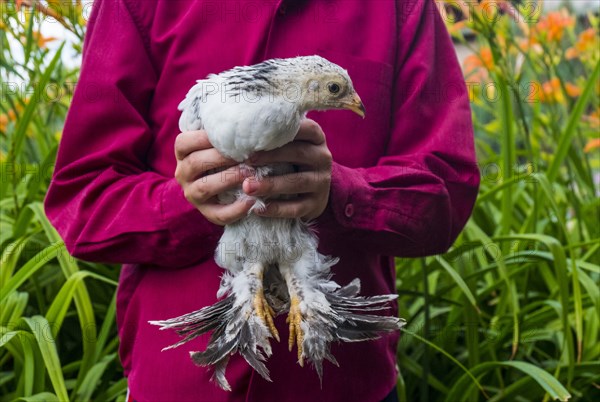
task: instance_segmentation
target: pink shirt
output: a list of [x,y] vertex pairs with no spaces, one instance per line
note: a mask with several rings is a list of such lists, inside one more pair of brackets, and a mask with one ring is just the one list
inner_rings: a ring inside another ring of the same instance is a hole
[[[475,161],[470,110],[465,86],[451,41],[433,1],[153,1],[105,0],[95,2],[87,33],[81,75],[63,133],[55,173],[45,204],[47,213],[73,255],[87,260],[123,263],[117,300],[121,359],[134,397],[140,401],[379,401],[390,392],[396,381],[395,355],[399,334],[369,342],[335,345],[331,348],[341,367],[325,363],[322,389],[312,367],[299,368],[294,352],[288,352],[286,342],[273,343],[274,351],[267,364],[274,382],[266,382],[237,355],[232,358],[226,374],[234,390],[228,394],[209,382],[210,370],[193,366],[188,351],[205,349],[207,337],[199,338],[177,349],[161,353],[161,348],[176,342],[178,336],[146,323],[150,320],[171,318],[215,302],[221,272],[212,259],[222,228],[210,223],[185,199],[173,176],[176,163],[173,148],[178,131],[178,104],[196,80],[238,65],[254,64],[268,58],[318,54],[347,68],[367,111],[366,119],[341,111],[308,114],[322,126],[335,162],[330,201],[325,212],[317,221],[321,252],[341,258],[333,269],[337,283],[344,284],[359,276],[364,296],[395,292],[394,256],[414,257],[444,252],[450,246],[469,217],[478,189],[479,175]],[[276,319],[281,334],[288,333],[284,317]]]

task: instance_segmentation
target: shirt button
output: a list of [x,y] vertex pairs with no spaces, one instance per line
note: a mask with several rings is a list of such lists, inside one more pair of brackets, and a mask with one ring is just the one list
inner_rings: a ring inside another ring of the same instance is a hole
[[353,204],[349,203],[345,206],[345,210],[344,212],[346,217],[351,218],[354,214],[354,208]]

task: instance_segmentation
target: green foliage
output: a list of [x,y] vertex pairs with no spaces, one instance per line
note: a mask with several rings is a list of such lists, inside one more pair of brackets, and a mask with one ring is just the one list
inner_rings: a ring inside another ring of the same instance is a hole
[[[465,59],[464,67],[473,109],[479,166],[482,176],[480,195],[468,225],[448,254],[416,260],[397,260],[397,270],[400,313],[409,322],[398,351],[402,400],[441,401],[513,400],[534,401],[555,399],[588,401],[600,398],[598,384],[600,380],[600,292],[600,225],[598,133],[600,53],[597,18],[590,16],[578,20],[565,10],[540,15],[530,2],[518,9],[506,2],[461,3],[448,1],[465,17],[460,23],[448,17],[448,28],[473,54]],[[467,34],[475,40],[465,40]]]
[[[79,55],[85,26],[80,2],[49,2],[48,8],[40,3],[23,1],[21,11],[12,3],[0,2],[2,17],[0,24],[2,95],[0,102],[0,230],[1,269],[0,275],[0,401],[26,400],[31,401],[101,400],[108,401],[123,398],[126,386],[117,354],[118,343],[116,335],[114,297],[118,275],[118,267],[80,262],[69,256],[62,241],[45,216],[41,203],[48,187],[58,143],[78,71],[63,64],[66,51]],[[68,45],[63,42],[51,52],[47,47],[53,40],[40,34],[41,23],[49,24],[58,20],[69,32],[75,43]]]
[[[598,21],[592,16],[579,20],[563,11],[541,17],[536,7],[517,9],[504,2],[486,10],[494,2],[486,1],[479,5],[453,1],[467,21],[449,24],[450,31],[474,52],[465,61],[465,73],[471,94],[482,185],[471,220],[451,250],[442,256],[397,261],[397,284],[401,314],[409,323],[398,348],[398,389],[401,401],[513,400],[534,401],[555,399],[584,401],[600,399],[600,224],[598,132],[599,108]],[[0,401],[122,400],[126,387],[117,355],[114,297],[119,268],[77,261],[68,255],[60,238],[44,216],[41,202],[46,193],[64,120],[79,69],[64,66],[65,52],[79,54],[85,26],[80,1],[49,1],[45,3],[23,0],[20,13],[12,2],[0,1],[0,72],[3,87],[0,102],[0,378]],[[52,15],[75,39],[50,51],[45,47],[54,43],[40,34],[40,25]],[[475,35],[475,44],[463,40],[466,32]]]

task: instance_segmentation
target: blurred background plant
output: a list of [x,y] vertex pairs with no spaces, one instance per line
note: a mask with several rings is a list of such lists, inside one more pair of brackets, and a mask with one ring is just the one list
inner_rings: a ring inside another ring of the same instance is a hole
[[[448,253],[430,258],[396,260],[400,313],[410,322],[398,348],[398,390],[401,401],[490,401],[600,400],[600,139],[599,76],[600,45],[597,14],[576,15],[566,8],[554,7],[542,14],[542,2],[472,1],[450,1],[437,3],[457,44],[469,50],[462,63],[472,105],[482,182],[479,199],[466,229]],[[45,218],[41,204],[50,179],[58,142],[77,77],[89,1],[2,1],[0,24],[0,195],[0,401],[25,400],[123,400],[126,388],[117,354],[114,295],[119,267],[77,261],[68,255],[60,238]]]
[[400,400],[413,401],[507,400],[536,401],[552,399],[589,401],[600,400],[600,215],[599,100],[600,44],[596,1],[595,14],[576,15],[567,8],[554,7],[544,14],[542,2],[483,1],[479,2],[449,1],[441,9],[455,42],[470,50],[462,63],[473,110],[478,160],[482,177],[480,193],[474,212],[463,233],[447,254],[418,260],[397,260],[397,277],[401,316],[407,317],[409,324],[398,351]]
[[[126,384],[117,355],[118,341],[116,334],[114,297],[118,276],[118,267],[81,262],[70,257],[61,240],[44,215],[42,202],[50,180],[62,129],[79,71],[78,63],[85,29],[85,5],[80,1],[47,1],[23,0],[14,2],[0,1],[0,71],[1,83],[0,116],[0,242],[1,257],[0,286],[0,400],[52,401],[81,400],[107,401],[125,397]],[[62,40],[46,32],[59,35]]]

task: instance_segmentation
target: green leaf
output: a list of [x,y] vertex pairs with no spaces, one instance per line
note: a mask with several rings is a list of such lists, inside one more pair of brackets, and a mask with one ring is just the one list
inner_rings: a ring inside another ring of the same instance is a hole
[[468,300],[478,313],[480,313],[475,297],[465,282],[452,266],[442,257],[438,257],[433,260],[439,265],[449,274],[452,279],[457,285]]
[[[26,37],[26,43],[24,51],[25,64],[27,64],[31,56],[31,52],[33,41],[33,30],[36,13],[30,13],[30,17],[28,21]],[[36,0],[33,0],[32,7],[34,7]]]
[[127,378],[121,378],[102,393],[97,395],[95,399],[97,401],[108,401],[116,399],[119,396],[125,397],[127,389]]
[[116,359],[116,354],[114,353],[108,355],[104,357],[90,369],[81,384],[76,394],[76,399],[79,400],[86,401],[91,400],[94,391],[95,391],[97,383],[98,383],[105,371],[109,363]]
[[559,296],[561,304],[565,307],[562,310],[562,326],[563,332],[566,336],[566,348],[569,360],[569,379],[572,380],[575,363],[574,346],[570,326],[568,312],[568,307],[570,304],[567,270],[568,272],[566,256],[559,241],[551,236],[539,234],[521,234],[517,235],[503,236],[495,239],[499,241],[516,240],[529,240],[539,242],[545,245],[550,251],[553,257],[553,263],[559,287]]
[[43,392],[27,397],[23,397],[19,398],[19,400],[27,402],[60,402],[58,398],[55,394],[48,392]]
[[[43,380],[43,374],[41,378],[36,371],[39,367],[36,350],[34,350],[35,340],[31,333],[21,330],[5,332],[2,338],[3,341],[0,347],[8,349],[11,353],[15,360],[20,361],[22,367],[19,384],[20,386],[18,391],[21,395],[28,396],[32,394],[36,381]],[[21,347],[19,352],[17,348],[12,347],[10,343],[14,338]]]
[[60,243],[51,245],[45,248],[28,261],[25,265],[16,272],[17,273],[5,283],[0,290],[0,303],[2,303],[10,293],[14,291],[37,271],[45,265],[49,261],[56,257],[61,250],[64,249],[64,245],[61,241]]
[[41,179],[50,172],[53,165],[54,165],[58,148],[58,144],[55,144],[46,155],[40,165],[35,167],[34,177],[28,183],[25,197],[21,206],[21,210],[26,210],[32,212],[31,210],[25,207],[29,204],[34,203],[39,197],[39,191],[43,184],[46,185],[46,180]]
[[497,363],[500,365],[513,367],[523,372],[535,380],[554,400],[567,401],[571,396],[570,394],[559,381],[546,371],[532,364],[520,361],[508,361]]
[[3,250],[1,258],[0,269],[0,286],[4,286],[9,279],[12,275],[16,267],[17,262],[21,254],[28,239],[28,237],[20,237],[15,241],[7,245],[7,247]]
[[[466,367],[447,352],[435,344],[423,338],[417,334],[406,329],[402,329],[402,332],[410,335],[414,337],[428,346],[436,350],[445,356],[449,359],[462,370],[464,371],[466,376],[477,386],[484,396],[488,397],[484,389],[475,376]],[[447,400],[453,400],[452,398]]]
[[[100,275],[87,271],[78,271],[69,277],[55,297],[46,315],[47,321],[52,324],[52,335],[56,338],[60,329],[72,299],[77,290],[82,288],[81,284],[84,278],[91,277],[110,284],[116,287],[117,283]],[[114,317],[105,317],[111,322]]]
[[[471,369],[471,375],[480,377],[485,373],[493,369],[500,367],[510,367],[518,369],[536,381],[554,400],[567,401],[571,396],[569,393],[559,381],[547,372],[540,368],[532,364],[520,361],[505,361],[503,362],[488,362],[482,363]],[[471,377],[464,374],[454,384],[447,396],[447,401],[465,401],[471,387]]]
[[33,94],[26,106],[22,116],[19,118],[9,153],[6,160],[10,163],[15,163],[17,155],[21,155],[21,150],[27,129],[36,109],[38,106],[38,102],[46,88],[55,67],[59,61],[62,54],[62,50],[66,42],[63,42],[57,50],[49,65],[47,67],[39,81],[35,87]]
[[0,347],[4,346],[5,344],[11,340],[14,336],[18,334],[18,331],[9,331],[7,332],[1,334],[3,335],[0,335]]
[[494,260],[497,265],[499,274],[505,283],[508,294],[507,302],[511,308],[513,328],[511,359],[516,355],[518,348],[520,336],[520,328],[519,315],[520,307],[516,285],[514,279],[509,275],[504,258],[503,249],[496,241],[491,238],[472,221],[468,221],[466,230],[481,241],[484,246],[484,251]]
[[38,316],[34,316],[30,318],[23,318],[23,320],[30,328],[36,340],[45,364],[49,376],[54,389],[55,393],[59,400],[65,401],[69,400],[56,347],[54,339],[50,332],[50,325],[44,317]]
[[[83,344],[83,354],[80,368],[74,389],[74,393],[81,384],[87,371],[94,365],[96,356],[97,329],[93,308],[87,287],[83,283],[76,288],[74,297],[83,339],[87,340]],[[50,241],[58,241],[61,239],[59,234],[49,222],[44,212],[42,202],[37,202],[29,205],[37,219],[44,229],[45,232]],[[73,275],[80,271],[76,260],[65,252],[57,256],[62,270],[67,280]]]
[[577,131],[582,115],[585,110],[592,95],[597,81],[600,74],[600,60],[598,60],[592,73],[588,80],[586,85],[582,93],[578,99],[570,116],[566,127],[560,138],[558,145],[556,149],[556,153],[548,169],[547,174],[548,179],[552,182],[556,180],[560,169],[571,145],[573,137]]
[[4,304],[2,309],[0,309],[0,325],[10,326],[12,325],[20,319],[27,306],[29,295],[27,292],[12,292],[7,299]]
[[[116,322],[115,318],[116,316],[116,289],[115,294],[112,298],[107,311],[104,317],[104,320],[101,328],[99,332],[96,348],[96,358],[102,355],[101,354],[108,341],[110,335],[110,331]],[[117,284],[113,282],[116,287]]]

